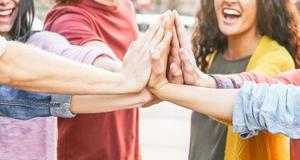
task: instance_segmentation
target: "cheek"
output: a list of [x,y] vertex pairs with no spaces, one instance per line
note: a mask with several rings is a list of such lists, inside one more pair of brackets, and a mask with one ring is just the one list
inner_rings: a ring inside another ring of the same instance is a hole
[[256,9],[252,9],[254,10],[248,10],[246,14],[245,15],[247,16],[245,16],[243,21],[245,21],[243,22],[249,24],[247,25],[252,25],[256,23],[257,19],[257,13]]
[[214,3],[214,10],[218,20],[220,17],[221,15],[222,17],[222,9],[221,5],[220,0],[215,0]]

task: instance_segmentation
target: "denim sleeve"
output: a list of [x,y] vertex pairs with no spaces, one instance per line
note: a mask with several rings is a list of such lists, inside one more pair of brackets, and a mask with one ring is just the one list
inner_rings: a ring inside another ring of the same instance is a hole
[[0,85],[0,116],[5,117],[9,117],[11,118],[24,120],[31,119],[37,117],[47,117],[52,116],[70,118],[76,116],[70,112],[70,104],[69,106],[70,96],[63,96],[53,95],[41,93],[29,92],[17,89],[4,85]]
[[261,84],[258,85],[250,82],[246,82],[241,89],[236,98],[235,103],[233,117],[233,128],[234,132],[240,133],[242,139],[246,139],[251,137],[257,135],[259,131],[267,131],[276,134],[281,133],[295,139],[299,139],[300,137],[300,88],[292,85],[276,84],[275,85]]

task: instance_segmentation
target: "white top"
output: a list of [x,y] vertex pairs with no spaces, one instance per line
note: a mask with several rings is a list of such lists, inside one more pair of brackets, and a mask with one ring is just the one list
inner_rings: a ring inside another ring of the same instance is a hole
[[4,53],[6,49],[7,45],[7,41],[4,37],[0,36],[0,55],[1,57]]

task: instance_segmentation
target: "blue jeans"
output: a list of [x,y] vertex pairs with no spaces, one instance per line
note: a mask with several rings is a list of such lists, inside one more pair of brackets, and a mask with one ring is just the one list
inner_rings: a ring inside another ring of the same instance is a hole
[[235,132],[241,133],[241,138],[249,138],[255,135],[260,131],[265,130],[270,132],[274,134],[281,133],[295,139],[300,139],[300,87],[290,85],[278,84],[273,85],[263,84],[255,84],[246,82],[241,89],[236,98],[233,116],[233,128]]
[[74,117],[74,114],[71,113],[69,108],[70,106],[69,104],[70,98],[69,96],[65,96],[53,95],[41,93],[30,92],[17,89],[4,85],[0,85],[0,116],[5,117],[9,117],[11,118],[25,120],[37,117],[47,117],[51,116],[62,117]]

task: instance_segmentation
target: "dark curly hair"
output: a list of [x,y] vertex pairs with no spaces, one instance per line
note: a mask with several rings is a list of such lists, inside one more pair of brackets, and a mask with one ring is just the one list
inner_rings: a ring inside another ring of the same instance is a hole
[[24,42],[28,39],[32,32],[32,26],[34,18],[35,11],[34,6],[34,1],[32,0],[20,0],[19,5],[18,13],[12,28],[9,32],[9,37],[11,40],[15,40]]
[[[300,65],[299,61],[300,57],[299,43],[300,41],[299,28],[299,17],[298,12],[293,4],[288,0],[257,0],[257,24],[258,32],[262,35],[268,36],[273,39],[286,48],[294,59],[297,67],[299,67]],[[201,0],[201,7],[197,13],[197,17],[195,29],[192,36],[193,51],[198,65],[202,71],[207,71],[208,63],[206,59],[208,55],[215,52],[219,53],[224,51],[227,47],[227,39],[225,35],[219,30],[216,13],[215,14],[214,1],[212,0]]]

